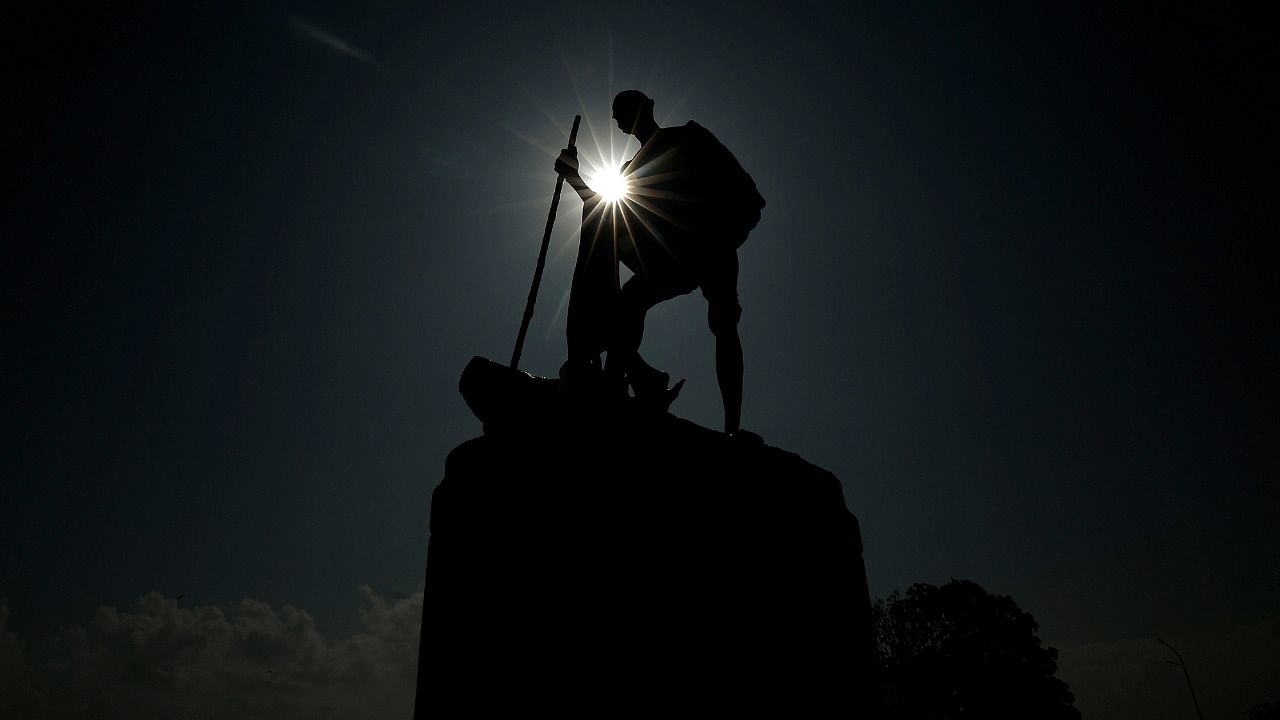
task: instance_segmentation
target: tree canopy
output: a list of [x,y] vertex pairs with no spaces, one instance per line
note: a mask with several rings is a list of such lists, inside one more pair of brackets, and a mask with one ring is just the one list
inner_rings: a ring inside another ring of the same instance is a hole
[[1057,649],[1043,646],[1037,635],[1038,623],[1009,597],[991,594],[972,581],[953,580],[941,586],[915,584],[903,594],[894,593],[874,605],[878,647],[884,671],[884,700],[888,718],[936,719],[951,718],[1002,718],[1080,720],[1068,685],[1057,677]]

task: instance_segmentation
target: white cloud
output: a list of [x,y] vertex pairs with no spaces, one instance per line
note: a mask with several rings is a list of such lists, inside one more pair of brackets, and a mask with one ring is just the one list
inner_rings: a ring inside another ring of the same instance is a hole
[[278,608],[250,598],[228,607],[214,606],[180,607],[177,601],[152,592],[141,598],[135,612],[102,606],[87,628],[76,626],[45,646],[38,661],[31,652],[23,655],[19,638],[6,630],[8,606],[0,603],[0,690],[23,689],[20,694],[2,693],[0,717],[204,718],[406,718],[412,713],[422,592],[391,601],[362,586],[361,629],[348,638],[332,639],[321,636],[310,613],[288,605]]

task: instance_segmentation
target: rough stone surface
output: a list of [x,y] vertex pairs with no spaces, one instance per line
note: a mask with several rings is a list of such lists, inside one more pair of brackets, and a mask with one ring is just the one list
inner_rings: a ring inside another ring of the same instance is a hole
[[858,523],[845,507],[840,484],[832,474],[776,447],[728,437],[665,413],[644,412],[627,401],[600,402],[559,393],[557,381],[533,378],[478,359],[464,375],[463,392],[485,422],[485,434],[453,450],[433,499],[416,716],[435,717],[496,711],[588,713],[763,710],[871,717],[874,662],[873,637]]

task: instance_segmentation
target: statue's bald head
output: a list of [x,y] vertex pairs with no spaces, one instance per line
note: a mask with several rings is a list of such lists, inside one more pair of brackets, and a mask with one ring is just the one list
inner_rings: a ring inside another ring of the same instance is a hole
[[642,92],[637,90],[625,90],[616,94],[612,105],[613,117],[617,122],[620,129],[626,134],[635,134],[638,129],[655,125],[653,114],[654,101]]

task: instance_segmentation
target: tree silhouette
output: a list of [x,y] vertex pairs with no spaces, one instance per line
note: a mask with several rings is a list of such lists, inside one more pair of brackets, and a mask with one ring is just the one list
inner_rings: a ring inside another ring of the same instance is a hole
[[1055,677],[1057,649],[1041,645],[1036,621],[1007,596],[991,595],[976,583],[965,580],[953,580],[943,585],[914,584],[903,596],[896,592],[874,605],[878,648],[884,669],[884,700],[887,718],[937,719],[950,718],[1001,718],[1079,720],[1080,715],[1073,705],[1074,699],[1066,683]]
[[1250,708],[1248,712],[1248,720],[1280,720],[1280,702],[1269,702],[1256,705]]

